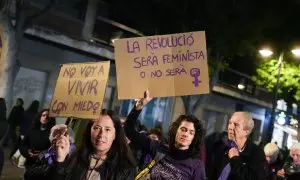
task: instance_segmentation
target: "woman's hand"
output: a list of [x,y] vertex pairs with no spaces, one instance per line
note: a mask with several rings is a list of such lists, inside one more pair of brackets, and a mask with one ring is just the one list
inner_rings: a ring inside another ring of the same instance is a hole
[[56,161],[59,162],[63,162],[68,154],[69,154],[70,146],[70,144],[69,135],[61,135],[58,139],[56,143],[55,150],[56,148]]
[[136,103],[136,110],[140,110],[153,99],[150,95],[150,93],[147,89],[147,91],[145,91],[144,98],[139,99]]

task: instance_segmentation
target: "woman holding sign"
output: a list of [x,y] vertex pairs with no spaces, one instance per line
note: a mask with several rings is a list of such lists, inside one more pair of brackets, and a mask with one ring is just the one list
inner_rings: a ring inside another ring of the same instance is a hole
[[122,128],[120,120],[114,112],[110,110],[104,110],[99,118],[88,124],[84,137],[84,139],[81,147],[73,153],[69,155],[69,150],[70,144],[68,136],[61,135],[56,144],[56,164],[53,170],[53,175],[52,179],[59,180],[131,180],[134,178],[135,170],[135,163],[133,158],[130,154],[127,146],[124,132]]
[[139,100],[127,118],[125,125],[125,131],[127,136],[135,146],[140,148],[145,152],[150,154],[153,160],[136,176],[135,180],[148,179],[175,180],[201,180],[206,179],[204,167],[203,163],[199,159],[201,143],[204,134],[203,125],[196,117],[189,115],[180,115],[177,119],[170,127],[168,135],[169,135],[169,146],[166,146],[160,142],[151,139],[137,132],[134,127],[141,112],[143,107],[152,99],[147,91],[145,94],[145,98]]

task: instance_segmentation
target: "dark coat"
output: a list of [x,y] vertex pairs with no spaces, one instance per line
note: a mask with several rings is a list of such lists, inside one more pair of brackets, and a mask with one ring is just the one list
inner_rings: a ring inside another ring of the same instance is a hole
[[[61,180],[80,180],[84,179],[85,173],[87,172],[88,168],[89,165],[83,161],[78,160],[83,157],[80,155],[79,151],[76,151],[62,163],[56,162],[52,170],[53,172],[54,173],[50,173],[54,176],[50,179]],[[131,165],[130,164],[130,163],[123,162],[121,166],[118,162],[118,154],[113,154],[115,155],[110,155],[108,158],[99,168],[95,169],[96,171],[100,172],[101,180],[132,180],[134,179],[135,171],[135,167]],[[85,158],[88,159],[88,157]]]
[[21,106],[14,106],[8,118],[8,122],[10,126],[14,127],[19,126],[24,112],[24,108]]
[[276,175],[279,170],[282,169],[283,165],[283,163],[279,156],[278,156],[277,160],[274,163],[270,164],[266,163],[266,166],[268,178],[266,179],[271,180],[277,180],[277,175]]
[[50,132],[50,130],[45,130],[43,131],[39,129],[32,129],[25,137],[21,142],[19,149],[21,154],[25,157],[26,157],[26,161],[25,165],[26,167],[30,166],[34,163],[36,162],[36,158],[33,158],[29,156],[28,150],[30,149],[37,152],[43,152],[47,151],[50,147],[51,146],[49,138]]
[[265,180],[267,177],[267,171],[265,165],[266,164],[265,155],[262,149],[248,140],[247,139],[246,145],[244,151],[241,152],[239,156],[236,156],[230,159],[229,160],[228,153],[228,149],[224,151],[223,150],[223,154],[220,159],[215,159],[216,161],[214,162],[215,166],[220,168],[218,168],[214,169],[214,171],[209,179],[212,180],[217,180],[221,173],[224,167],[229,163],[230,163],[231,169],[230,176],[229,174],[228,180]]
[[293,159],[289,157],[285,163],[283,167],[283,168],[285,172],[286,180],[299,180],[300,178],[300,165],[295,165],[293,162],[292,164],[293,160]]
[[212,145],[212,147],[208,152],[206,168],[207,174],[211,179],[215,179],[217,178],[215,173],[219,171],[219,169],[221,169],[223,168],[223,164],[221,163],[216,163],[221,159],[223,158],[224,154],[228,149],[228,148],[225,143],[221,140],[220,140],[216,142]]
[[8,127],[8,125],[6,121],[0,121],[0,140],[4,137],[7,131]]
[[20,133],[21,135],[25,135],[29,132],[32,125],[32,123],[35,119],[37,115],[37,113],[34,113],[29,111],[25,111],[23,114],[20,126]]

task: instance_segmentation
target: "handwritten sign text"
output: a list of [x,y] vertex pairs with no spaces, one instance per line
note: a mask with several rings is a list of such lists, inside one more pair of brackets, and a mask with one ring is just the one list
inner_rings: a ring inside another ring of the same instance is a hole
[[69,64],[62,65],[57,82],[53,98],[51,104],[50,112],[50,116],[59,117],[73,117],[91,119],[97,118],[100,114],[106,86],[107,84],[110,62],[100,62],[98,63]]
[[209,92],[208,77],[207,54],[206,47],[205,32],[188,32],[188,33],[165,35],[123,39],[117,40],[114,45],[117,71],[118,93],[119,99],[130,99],[142,97],[145,90],[149,89],[153,97],[177,96],[208,93]]

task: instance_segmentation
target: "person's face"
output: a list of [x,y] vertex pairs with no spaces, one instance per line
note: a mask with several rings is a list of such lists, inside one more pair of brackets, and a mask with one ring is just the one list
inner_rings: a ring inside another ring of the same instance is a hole
[[101,117],[95,121],[91,128],[91,141],[94,148],[96,152],[102,153],[106,154],[110,149],[112,144],[115,139],[115,135],[116,131],[112,120],[109,115],[101,116]]
[[49,112],[48,111],[44,111],[41,116],[40,119],[40,123],[43,124],[47,124],[49,120]]
[[195,134],[195,130],[194,123],[190,122],[183,120],[185,121],[182,121],[177,131],[175,139],[175,147],[177,147],[179,149],[184,150],[189,149],[189,147],[191,144],[194,138]]
[[148,136],[150,139],[159,141],[159,139],[157,135],[155,134],[149,134]]
[[290,154],[293,159],[293,163],[299,165],[300,165],[300,150],[295,149],[291,149],[291,153]]
[[21,100],[18,99],[16,103],[17,106],[21,106],[22,105]]
[[236,139],[247,138],[248,132],[249,134],[249,130],[245,130],[244,125],[245,119],[243,115],[238,113],[237,113],[233,115],[229,121],[228,128],[228,139],[234,141],[236,141]]

